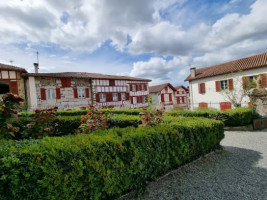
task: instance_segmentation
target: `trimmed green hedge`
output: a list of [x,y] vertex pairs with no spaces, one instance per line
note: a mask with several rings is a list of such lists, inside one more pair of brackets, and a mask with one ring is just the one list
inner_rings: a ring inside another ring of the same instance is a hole
[[172,169],[191,161],[217,148],[224,136],[223,123],[219,121],[200,118],[186,118],[168,117],[166,119],[168,123],[158,125],[154,127],[146,127],[138,128],[130,127],[122,129],[118,128],[114,128],[107,130],[94,132],[88,135],[83,134],[79,134],[75,136],[55,137],[47,137],[38,141],[34,140],[18,141],[0,141],[0,199],[24,200],[25,199],[47,199],[51,200],[70,199],[89,199],[93,200],[108,199],[113,199],[131,190],[142,188],[150,181]]
[[252,112],[250,108],[237,108],[233,109],[224,111],[174,111],[166,112],[167,117],[168,116],[175,116],[194,117],[203,117],[213,119],[220,120],[224,122],[225,126],[241,126],[251,124],[253,119]]
[[[106,109],[104,110],[98,110],[98,112],[109,113],[117,114],[132,115],[139,115],[140,112],[148,112],[144,110],[114,110]],[[64,111],[60,110],[55,114],[58,116],[77,116],[86,115],[88,111],[89,110],[76,110]],[[22,112],[20,113],[24,116],[28,116],[34,113],[35,112]],[[149,112],[151,112],[150,110]]]

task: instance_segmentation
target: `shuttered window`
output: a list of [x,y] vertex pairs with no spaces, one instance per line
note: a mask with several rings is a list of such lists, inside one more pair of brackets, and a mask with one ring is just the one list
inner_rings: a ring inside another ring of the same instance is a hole
[[41,100],[46,100],[46,89],[45,88],[41,88],[40,90]]
[[122,101],[126,100],[126,93],[121,93],[121,99]]
[[105,93],[100,93],[99,96],[99,101],[102,102],[106,102],[106,97]]
[[90,94],[89,89],[90,88],[85,88],[85,97],[88,98],[89,98],[90,95],[88,94]]
[[61,84],[63,88],[66,87],[71,87],[71,79],[69,78],[61,78]]
[[198,85],[199,93],[201,94],[205,94],[205,83],[199,83]]
[[46,89],[46,98],[47,100],[51,100],[56,99],[55,90],[56,89]]
[[228,79],[229,90],[232,91],[234,88],[233,83],[233,79]]
[[61,97],[60,88],[56,88],[56,99],[61,99]]
[[172,101],[172,94],[169,94],[169,101]]
[[202,102],[203,103],[199,103],[199,107],[202,108],[208,108],[208,103]]
[[164,102],[165,101],[164,96],[164,94],[161,94],[161,102]]
[[220,102],[220,110],[222,111],[226,110],[231,109],[231,103],[229,102]]
[[10,93],[18,95],[18,86],[17,81],[10,81]]

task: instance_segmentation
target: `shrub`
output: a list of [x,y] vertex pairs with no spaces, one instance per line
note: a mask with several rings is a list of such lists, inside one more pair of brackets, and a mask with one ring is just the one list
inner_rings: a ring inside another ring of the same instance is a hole
[[96,131],[91,134],[79,134],[75,136],[55,137],[47,137],[38,141],[16,142],[3,142],[6,144],[0,146],[0,199],[52,199],[89,199],[93,200],[106,199],[113,199],[132,189],[136,189],[143,188],[147,182],[170,170],[193,160],[209,152],[217,147],[224,136],[223,131],[223,123],[219,121],[196,118],[191,119],[187,118],[167,117],[167,123],[158,125],[153,127],[145,127],[137,128],[129,127],[124,129],[114,128],[106,130],[100,130]]
[[19,131],[19,128],[12,125],[11,120],[13,118],[18,118],[18,113],[17,109],[19,108],[21,102],[25,101],[23,99],[12,94],[8,93],[8,94],[3,95],[2,99],[0,99],[0,139],[3,138],[10,138],[15,137],[15,133]]
[[212,110],[204,111],[174,111],[166,112],[167,117],[168,116],[175,116],[194,117],[203,117],[213,119],[220,120],[224,122],[225,126],[240,126],[247,125],[252,123],[252,112],[250,108],[236,108],[234,109],[223,111],[218,111]]
[[140,114],[140,118],[142,122],[142,126],[154,126],[162,122],[162,120],[164,109],[157,109],[155,113],[149,112],[141,112]]

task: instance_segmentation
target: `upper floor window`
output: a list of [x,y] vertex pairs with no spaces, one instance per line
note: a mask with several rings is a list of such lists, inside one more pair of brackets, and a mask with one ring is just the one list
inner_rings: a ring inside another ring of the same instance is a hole
[[84,88],[80,88],[79,90],[78,88],[78,98],[85,98],[85,89]]
[[249,80],[250,82],[255,81],[257,80],[258,76],[254,75],[256,76],[249,76]]
[[179,90],[178,92],[177,90],[177,94],[180,94]]
[[103,93],[101,93],[99,94],[100,102],[105,102],[106,100],[106,95]]
[[132,91],[136,91],[136,85],[132,85]]
[[112,94],[113,96],[113,101],[118,101],[118,93],[114,93]]
[[228,81],[227,80],[224,80],[220,81],[220,89],[222,90],[224,90],[228,89]]
[[109,86],[115,86],[115,80],[109,80]]
[[141,85],[141,90],[144,91],[145,91],[145,85]]
[[55,93],[55,89],[46,89],[46,99],[49,100],[56,99]]

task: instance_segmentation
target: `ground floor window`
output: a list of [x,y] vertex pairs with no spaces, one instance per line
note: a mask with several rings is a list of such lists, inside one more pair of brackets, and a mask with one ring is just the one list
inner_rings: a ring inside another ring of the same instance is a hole
[[47,100],[49,100],[56,99],[55,93],[55,89],[47,89],[46,92],[46,96]]
[[0,94],[3,94],[11,92],[10,91],[9,86],[9,82],[5,81],[0,81]]
[[137,97],[133,97],[133,104],[137,104]]
[[222,111],[227,110],[232,108],[231,105],[231,103],[229,102],[220,102],[220,110]]
[[144,96],[142,96],[142,103],[146,103],[146,97]]
[[100,96],[100,102],[105,102],[106,100],[106,95],[104,93],[100,93],[99,98]]
[[78,98],[85,98],[85,89],[83,88],[79,88],[78,91]]
[[118,93],[114,93],[112,94],[113,96],[113,101],[118,101]]
[[121,100],[126,100],[126,94],[125,93],[121,93]]

